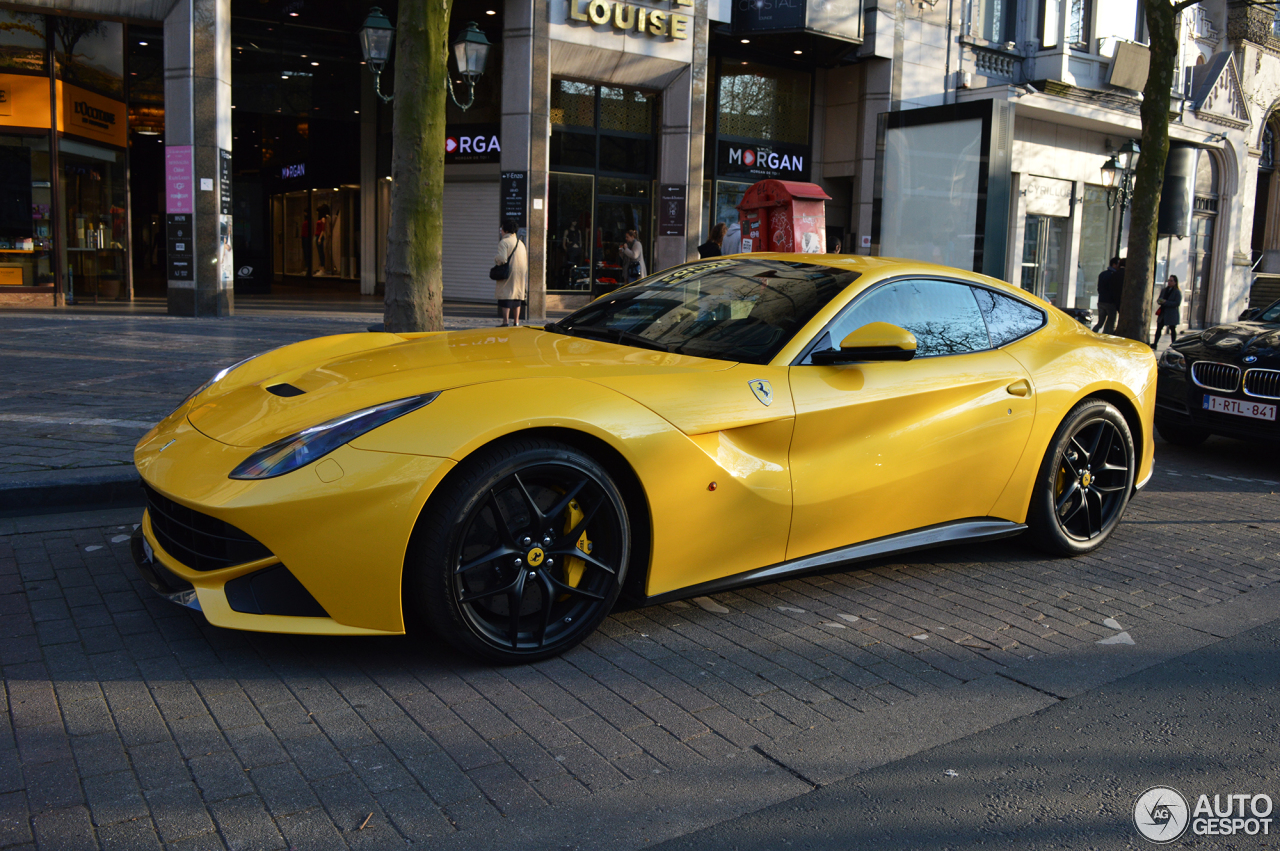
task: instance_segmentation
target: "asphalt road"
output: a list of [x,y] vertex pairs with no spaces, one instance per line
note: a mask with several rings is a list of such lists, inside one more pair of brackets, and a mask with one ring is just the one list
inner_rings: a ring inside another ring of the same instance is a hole
[[[840,849],[1126,849],[1156,847],[1139,835],[1132,818],[1136,798],[1152,786],[1168,786],[1184,795],[1193,813],[1202,794],[1225,810],[1227,794],[1267,795],[1273,803],[1280,800],[1280,622],[1273,621],[999,726],[812,791],[802,796],[656,846],[660,851],[812,851]],[[1258,831],[1255,835],[1195,835],[1191,830],[1210,826],[1193,818],[1189,828],[1171,847],[1260,849],[1280,846],[1280,811],[1264,829],[1260,821],[1235,828]],[[1174,810],[1173,822],[1186,818],[1186,811]],[[1273,809],[1257,800],[1258,813]],[[1244,815],[1253,817],[1252,799]]]

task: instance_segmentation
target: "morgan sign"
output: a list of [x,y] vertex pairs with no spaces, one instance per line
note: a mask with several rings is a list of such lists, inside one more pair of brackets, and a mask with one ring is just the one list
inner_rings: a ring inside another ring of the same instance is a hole
[[807,181],[809,173],[808,162],[808,148],[778,144],[756,144],[721,141],[719,145],[718,176],[725,177],[774,178],[792,180]]

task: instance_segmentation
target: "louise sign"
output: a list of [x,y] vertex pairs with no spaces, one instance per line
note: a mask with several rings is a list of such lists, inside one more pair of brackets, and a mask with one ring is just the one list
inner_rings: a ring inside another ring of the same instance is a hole
[[[620,31],[631,31],[650,36],[664,36],[671,39],[688,39],[691,20],[690,15],[654,9],[618,0],[568,0],[569,20],[596,25],[607,26]],[[693,0],[674,0],[674,6],[687,7],[692,11]]]

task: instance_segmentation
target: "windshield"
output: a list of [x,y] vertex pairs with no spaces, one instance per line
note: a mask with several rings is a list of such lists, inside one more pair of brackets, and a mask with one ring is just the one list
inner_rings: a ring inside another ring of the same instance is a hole
[[1257,318],[1257,321],[1268,322],[1280,322],[1280,301],[1276,301]]
[[700,357],[766,365],[825,304],[859,277],[859,273],[811,263],[771,260],[727,259],[683,266],[615,290],[558,322],[547,326],[547,330]]

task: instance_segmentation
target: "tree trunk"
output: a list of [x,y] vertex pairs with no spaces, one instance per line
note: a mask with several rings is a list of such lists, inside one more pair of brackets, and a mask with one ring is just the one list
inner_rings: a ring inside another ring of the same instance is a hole
[[385,327],[390,332],[443,331],[442,283],[444,152],[449,22],[452,0],[401,0],[396,34],[394,91],[392,180],[386,260]]
[[1143,93],[1141,151],[1138,161],[1130,210],[1130,229],[1124,281],[1116,331],[1118,335],[1145,342],[1149,340],[1159,206],[1169,145],[1169,113],[1174,72],[1178,53],[1177,17],[1180,8],[1168,0],[1149,0],[1144,5],[1150,36],[1150,69]]

